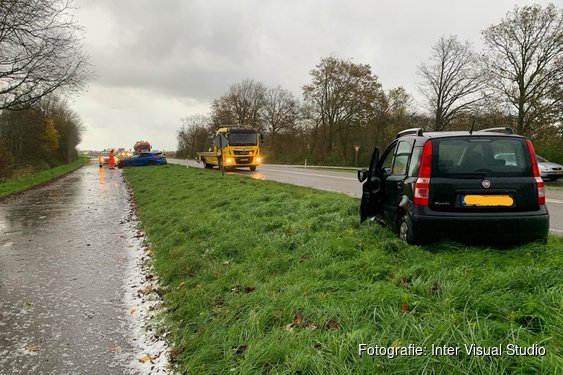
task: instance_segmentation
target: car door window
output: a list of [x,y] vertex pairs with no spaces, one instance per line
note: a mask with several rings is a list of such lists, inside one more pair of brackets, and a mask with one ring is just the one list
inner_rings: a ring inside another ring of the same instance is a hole
[[391,170],[393,163],[394,153],[395,155],[396,144],[394,144],[387,149],[382,157],[382,161],[380,166],[380,170],[387,168]]
[[404,175],[406,174],[409,157],[411,149],[411,144],[406,141],[399,142],[393,161],[392,175]]

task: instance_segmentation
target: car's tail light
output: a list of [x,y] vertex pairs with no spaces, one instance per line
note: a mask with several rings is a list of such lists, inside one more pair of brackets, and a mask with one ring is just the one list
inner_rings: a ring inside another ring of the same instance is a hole
[[545,205],[545,187],[544,182],[540,176],[539,168],[534,148],[532,142],[527,138],[527,144],[531,159],[533,176],[535,178],[537,190],[538,198],[538,205]]
[[420,166],[419,176],[415,183],[414,200],[414,204],[418,206],[429,206],[429,194],[430,180],[432,168],[432,141],[428,140],[424,145],[422,153],[421,161]]

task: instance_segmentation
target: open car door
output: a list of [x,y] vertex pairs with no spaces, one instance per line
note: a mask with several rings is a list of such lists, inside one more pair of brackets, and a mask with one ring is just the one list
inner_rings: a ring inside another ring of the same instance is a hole
[[382,209],[380,193],[381,189],[381,185],[379,176],[377,172],[377,168],[379,159],[379,149],[375,146],[372,156],[369,169],[362,169],[358,171],[358,180],[363,183],[360,210],[360,222],[364,222],[367,218],[375,216]]

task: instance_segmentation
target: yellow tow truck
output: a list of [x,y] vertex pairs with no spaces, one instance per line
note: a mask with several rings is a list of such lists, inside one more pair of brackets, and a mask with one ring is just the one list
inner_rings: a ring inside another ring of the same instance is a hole
[[260,146],[263,141],[262,135],[254,129],[229,127],[224,127],[217,130],[213,143],[208,152],[198,152],[196,155],[196,161],[203,164],[205,168],[212,168],[216,166],[221,168],[221,162],[226,170],[242,167],[248,167],[251,171],[255,171],[257,167],[263,162],[263,157],[260,151]]

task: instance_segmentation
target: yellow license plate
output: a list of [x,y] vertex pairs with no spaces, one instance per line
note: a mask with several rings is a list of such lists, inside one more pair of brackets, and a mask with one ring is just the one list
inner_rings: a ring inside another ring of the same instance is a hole
[[511,196],[505,195],[464,195],[461,200],[462,206],[500,206],[509,207],[514,205],[514,202]]

